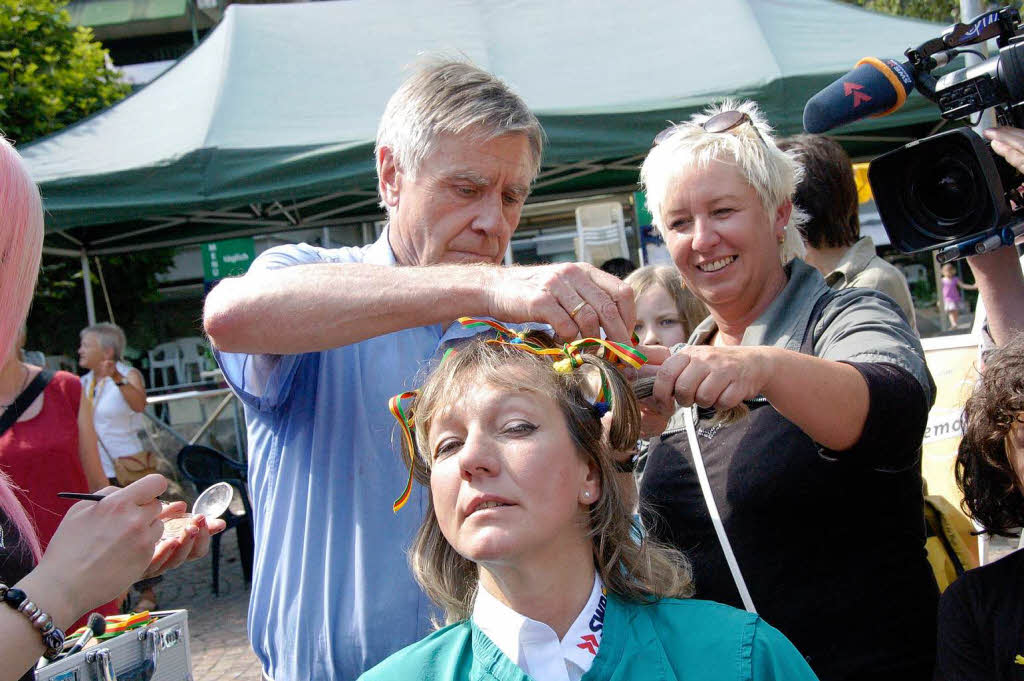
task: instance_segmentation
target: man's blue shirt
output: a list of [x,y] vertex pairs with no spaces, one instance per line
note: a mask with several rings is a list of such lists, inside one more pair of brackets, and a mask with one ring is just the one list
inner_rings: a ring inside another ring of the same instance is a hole
[[[421,365],[433,355],[442,334],[440,325],[404,330],[328,351],[282,356],[217,353],[226,378],[245,404],[249,446],[249,482],[254,510],[256,548],[248,626],[252,645],[267,674],[278,681],[318,679],[353,679],[394,652],[429,633],[429,618],[435,611],[412,578],[404,555],[423,517],[426,499],[423,488],[417,484],[407,505],[395,515],[391,504],[402,492],[408,473],[400,457],[399,435],[388,409],[389,397],[417,386]],[[385,232],[376,243],[362,248],[322,249],[302,244],[271,249],[254,261],[250,273],[309,263],[341,263],[396,264]]]

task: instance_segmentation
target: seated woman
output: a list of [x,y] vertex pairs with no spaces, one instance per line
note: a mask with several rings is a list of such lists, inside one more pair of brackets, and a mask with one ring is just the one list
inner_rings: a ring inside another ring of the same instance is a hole
[[802,657],[780,633],[754,615],[710,602],[682,600],[692,589],[684,556],[646,538],[637,540],[625,501],[634,483],[628,468],[615,460],[627,457],[639,434],[638,404],[620,374],[603,360],[580,349],[599,346],[601,341],[581,340],[565,348],[571,356],[554,362],[545,353],[546,337],[535,335],[495,341],[471,340],[441,362],[415,397],[409,416],[393,401],[392,410],[402,421],[412,477],[431,490],[430,504],[409,556],[416,579],[444,613],[447,626],[399,652],[364,674],[363,679],[581,679],[815,679]]
[[[1020,334],[988,357],[981,381],[964,407],[964,430],[955,465],[956,480],[964,494],[965,511],[989,533],[1014,537],[1024,524],[1024,348],[1024,334]],[[967,572],[946,589],[940,600],[936,678],[951,681],[1019,679],[1024,670],[1024,552],[1017,551],[995,562]]]
[[[639,494],[650,511],[641,515],[651,535],[684,551],[693,563],[697,597],[753,609],[794,642],[820,677],[829,681],[871,678],[931,679],[938,589],[926,558],[920,450],[933,390],[920,342],[895,303],[881,292],[858,288],[831,291],[819,272],[799,259],[801,217],[791,201],[801,170],[794,158],[776,148],[769,128],[753,103],[728,103],[666,130],[649,153],[641,172],[651,213],[687,288],[708,307],[710,315],[674,355],[660,347],[645,352],[658,369],[649,408],[660,413],[660,425],[648,420],[644,432],[661,436],[652,440]],[[745,404],[747,416],[731,419],[722,416]]]

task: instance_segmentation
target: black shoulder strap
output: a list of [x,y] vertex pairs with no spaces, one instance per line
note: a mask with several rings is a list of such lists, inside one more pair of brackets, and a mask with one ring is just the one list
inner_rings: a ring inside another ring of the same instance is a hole
[[837,290],[829,289],[816,300],[812,309],[801,345],[800,352],[804,354],[814,355],[814,331],[821,318],[825,307],[840,294]]
[[54,372],[43,369],[35,377],[15,399],[0,418],[0,435],[7,431],[20,417],[36,399],[54,377]]

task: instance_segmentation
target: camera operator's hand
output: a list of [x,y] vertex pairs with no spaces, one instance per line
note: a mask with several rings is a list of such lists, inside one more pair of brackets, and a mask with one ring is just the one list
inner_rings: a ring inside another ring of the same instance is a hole
[[990,141],[993,152],[1001,156],[1019,171],[1024,173],[1024,130],[1018,128],[1002,126],[985,130],[984,135]]
[[[1024,330],[1024,277],[1016,248],[998,248],[988,253],[968,257],[986,311],[989,331],[997,346],[1005,343],[1014,333]],[[1020,172],[1024,174],[1024,129],[1003,126],[984,130],[985,137],[990,140],[993,152],[1001,156]]]
[[1004,345],[1016,332],[1024,330],[1024,276],[1016,248],[1006,247],[983,254],[968,257],[986,313],[989,332],[996,346]]

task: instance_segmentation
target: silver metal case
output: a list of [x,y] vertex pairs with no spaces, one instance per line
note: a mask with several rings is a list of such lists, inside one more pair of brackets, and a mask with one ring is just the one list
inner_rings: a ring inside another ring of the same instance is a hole
[[192,665],[189,644],[187,610],[152,612],[158,619],[145,627],[127,631],[116,637],[103,641],[69,657],[36,670],[36,681],[192,681]]

